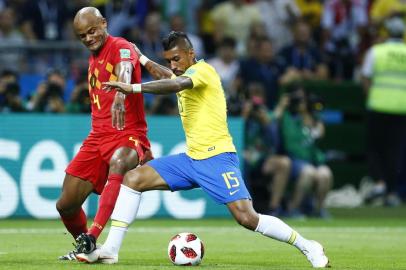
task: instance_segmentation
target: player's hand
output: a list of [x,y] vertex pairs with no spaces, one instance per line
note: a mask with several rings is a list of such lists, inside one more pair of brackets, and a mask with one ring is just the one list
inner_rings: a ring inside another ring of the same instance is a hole
[[122,82],[112,81],[108,82],[103,82],[102,85],[102,90],[108,91],[115,90],[127,95],[128,94],[133,93],[131,84],[127,84]]
[[138,47],[133,43],[131,43],[134,49],[138,56],[139,58],[142,54],[142,53]]
[[112,121],[112,126],[118,130],[123,130],[125,126],[125,97],[126,96],[121,93],[117,92],[114,99],[111,109]]

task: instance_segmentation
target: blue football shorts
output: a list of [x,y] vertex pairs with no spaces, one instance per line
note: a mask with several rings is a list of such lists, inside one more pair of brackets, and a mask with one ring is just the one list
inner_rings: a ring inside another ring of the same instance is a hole
[[171,191],[187,190],[200,187],[212,198],[219,204],[224,204],[243,199],[252,199],[247,189],[239,167],[239,160],[236,153],[226,152],[206,159],[200,160],[193,159],[184,153],[162,157],[149,161],[147,164],[156,170],[168,185]]

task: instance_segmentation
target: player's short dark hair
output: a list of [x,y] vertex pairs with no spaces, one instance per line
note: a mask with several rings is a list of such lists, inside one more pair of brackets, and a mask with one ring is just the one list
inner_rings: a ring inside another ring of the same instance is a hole
[[186,33],[178,31],[171,31],[168,35],[168,36],[163,39],[162,42],[162,43],[164,50],[169,50],[179,45],[183,42],[187,47],[185,48],[189,49],[193,48],[192,44]]

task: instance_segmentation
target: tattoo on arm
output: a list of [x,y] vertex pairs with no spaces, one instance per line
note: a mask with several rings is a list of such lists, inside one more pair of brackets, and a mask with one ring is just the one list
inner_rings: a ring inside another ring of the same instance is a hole
[[186,89],[192,89],[193,87],[193,83],[191,79],[188,77],[180,76],[175,79],[165,79],[143,83],[142,86],[142,92],[146,93],[159,94],[167,94],[176,93]]
[[163,79],[167,79],[171,78],[173,74],[171,70],[168,68],[157,63],[153,61],[149,60],[145,66],[145,67],[154,79],[158,80]]

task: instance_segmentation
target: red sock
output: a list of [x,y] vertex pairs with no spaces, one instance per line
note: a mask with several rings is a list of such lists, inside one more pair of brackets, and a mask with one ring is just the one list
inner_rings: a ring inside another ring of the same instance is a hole
[[89,234],[93,235],[97,239],[101,233],[103,229],[110,217],[113,211],[120,190],[120,186],[123,180],[123,175],[115,174],[110,174],[109,176],[107,185],[104,188],[101,194],[99,203],[99,207],[94,220],[93,224],[89,230]]
[[62,216],[61,214],[61,218],[64,224],[67,229],[75,239],[82,233],[86,233],[87,231],[87,220],[86,215],[83,210],[82,207],[78,212],[71,216]]

